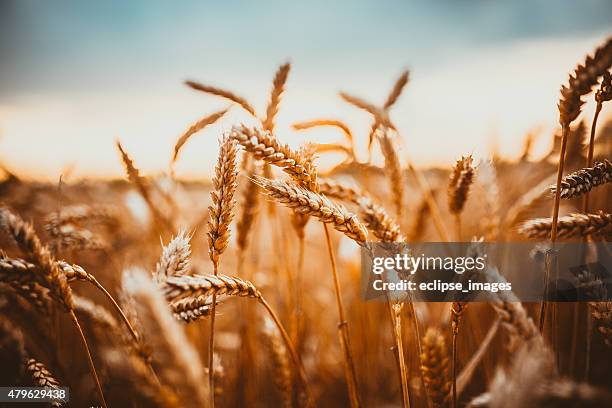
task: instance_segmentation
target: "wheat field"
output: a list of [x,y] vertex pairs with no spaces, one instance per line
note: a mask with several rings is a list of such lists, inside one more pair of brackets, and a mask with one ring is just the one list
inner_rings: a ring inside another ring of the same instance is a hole
[[[229,108],[205,114],[178,136],[167,171],[162,175],[145,175],[118,139],[115,147],[125,169],[125,179],[39,182],[24,179],[7,169],[0,185],[0,357],[0,386],[70,387],[70,402],[55,401],[52,406],[165,407],[301,406],[410,407],[604,407],[612,402],[612,302],[526,303],[508,301],[435,303],[401,301],[365,302],[361,294],[361,249],[373,242],[543,242],[567,241],[608,242],[612,234],[609,184],[612,180],[612,121],[605,116],[611,98],[612,37],[574,66],[559,95],[559,131],[550,137],[550,151],[541,157],[532,154],[532,135],[516,138],[523,147],[521,157],[474,157],[468,152],[442,167],[415,167],[408,156],[400,154],[401,130],[394,125],[394,105],[410,87],[409,71],[399,74],[382,105],[342,91],[337,102],[351,105],[371,120],[371,128],[355,129],[332,116],[305,118],[288,130],[277,130],[275,118],[292,91],[286,86],[292,65],[283,63],[274,74],[266,107],[254,107],[239,90],[191,81],[184,83],[194,91],[230,102]],[[211,180],[183,180],[174,168],[192,137],[210,137],[219,140],[217,163],[203,163],[214,172]],[[308,133],[322,126],[343,136],[341,144],[304,144],[297,150],[286,145],[286,135],[308,141]],[[380,164],[356,158],[356,138],[367,139],[368,152],[379,152],[385,160]],[[228,109],[242,110],[252,118],[250,124],[224,122]],[[343,158],[330,169],[318,169],[318,158],[331,153]],[[228,125],[223,135],[206,130],[215,122]],[[584,276],[594,290],[607,291],[603,282]],[[595,118],[582,113],[584,103],[595,106]],[[550,270],[524,271],[528,274],[549,275]]]

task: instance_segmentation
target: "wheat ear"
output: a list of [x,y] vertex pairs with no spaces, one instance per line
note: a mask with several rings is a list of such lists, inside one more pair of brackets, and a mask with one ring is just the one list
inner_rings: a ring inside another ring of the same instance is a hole
[[384,157],[385,165],[385,171],[389,180],[391,193],[395,209],[395,213],[396,219],[401,220],[403,216],[404,183],[402,170],[396,147],[386,128],[383,128],[383,131],[378,133],[378,138],[382,153]]
[[[607,183],[612,182],[612,162],[606,159],[602,162],[596,162],[592,167],[588,167],[581,169],[566,176],[562,180],[560,197],[566,199],[574,198],[586,194],[596,187]],[[552,193],[554,194],[556,189],[554,185],[550,187]]]
[[448,199],[449,211],[454,215],[456,224],[456,237],[459,242],[461,239],[461,230],[460,215],[465,205],[468,195],[470,187],[473,183],[474,175],[473,160],[471,156],[465,156],[458,160],[450,176],[448,191]]
[[156,266],[154,277],[157,282],[162,282],[168,277],[188,274],[191,270],[191,246],[190,244],[191,236],[187,235],[185,231],[180,231],[178,235],[171,240],[166,246],[163,246],[162,254]]
[[[596,84],[599,77],[609,70],[612,63],[612,37],[609,37],[604,44],[596,50],[593,57],[587,56],[584,65],[578,65],[574,72],[569,78],[568,84],[561,87],[561,96],[558,104],[559,114],[559,120],[562,130],[561,141],[552,215],[550,237],[553,247],[557,238],[561,187],[568,137],[570,130],[570,124],[579,116],[583,102],[582,97],[590,93],[592,88]],[[547,255],[547,264],[545,276],[546,293],[548,293],[548,288],[551,272],[557,261],[552,255]],[[546,313],[547,302],[541,302],[539,328],[543,330]]]
[[[571,214],[558,218],[557,238],[562,238],[583,237],[589,235],[600,235],[608,238],[612,232],[612,215],[601,211],[597,213],[582,214],[578,213]],[[527,221],[520,226],[518,232],[531,238],[537,238],[544,239],[550,237],[550,231],[553,221],[549,218],[538,218]]]
[[339,120],[333,119],[315,119],[315,120],[303,122],[294,123],[292,126],[294,130],[304,130],[311,129],[317,127],[334,127],[340,129],[345,137],[349,143],[353,152],[354,148],[354,139],[353,134],[351,130],[348,125],[343,122]]
[[200,119],[189,127],[179,138],[175,144],[173,156],[171,160],[171,167],[177,161],[180,151],[187,141],[196,133],[202,130],[208,126],[213,124],[223,117],[227,112],[230,109],[228,108],[215,112]]
[[275,128],[275,118],[278,112],[282,94],[284,92],[285,86],[291,66],[290,63],[285,63],[278,68],[273,81],[273,88],[271,93],[269,102],[266,109],[266,116],[262,123],[263,128],[267,131],[273,133]]
[[195,90],[221,97],[226,99],[240,106],[255,118],[257,116],[253,107],[243,98],[237,95],[230,91],[215,87],[202,84],[197,82],[191,81],[185,81],[186,85]]
[[[24,360],[25,369],[31,379],[34,386],[53,389],[59,389],[61,385],[58,379],[48,370],[44,364],[33,358],[28,358]],[[65,400],[57,399],[52,401],[50,405],[53,407],[61,407],[65,406]]]
[[356,216],[331,201],[324,196],[290,183],[278,180],[269,180],[262,177],[257,177],[253,181],[265,190],[269,197],[299,213],[305,214],[319,219],[321,222],[330,224],[337,230],[353,240],[357,243],[362,246],[366,245],[367,235],[366,228],[361,224]]
[[448,401],[451,384],[449,376],[449,368],[448,353],[442,332],[434,328],[429,327],[422,341],[422,351],[420,355],[420,368],[427,395],[433,407],[442,407]]
[[257,299],[265,308],[279,330],[297,370],[304,390],[310,400],[310,394],[304,369],[298,354],[293,346],[289,337],[276,314],[253,283],[233,276],[208,274],[209,275],[190,275],[169,277],[166,281],[161,284],[161,291],[165,296],[176,316],[185,321],[191,321],[201,317],[211,315],[209,307],[213,298],[223,296],[239,296]]
[[281,168],[296,181],[313,191],[318,191],[316,170],[311,162],[303,159],[305,158],[297,152],[292,151],[287,145],[280,145],[275,137],[271,133],[254,129],[249,129],[243,125],[233,127],[229,137],[237,142],[241,145],[257,159],[261,159],[270,164]]
[[[234,214],[235,201],[234,196],[237,185],[237,178],[238,172],[236,156],[237,152],[237,142],[226,136],[221,145],[213,182],[214,188],[211,192],[211,206],[209,206],[210,220],[208,224],[208,239],[209,255],[214,267],[214,275],[218,274],[219,257],[227,248],[230,234],[229,227]],[[216,293],[212,297],[210,327],[209,350],[209,376],[210,390],[214,390],[214,336]],[[211,406],[214,407],[214,392],[210,392]]]
[[134,162],[123,148],[120,142],[116,140],[116,145],[119,151],[126,170],[129,181],[135,186],[150,210],[157,226],[169,230],[173,230],[173,226],[170,220],[163,214],[161,212],[155,204],[151,196],[149,186],[141,175],[139,169],[135,167]]

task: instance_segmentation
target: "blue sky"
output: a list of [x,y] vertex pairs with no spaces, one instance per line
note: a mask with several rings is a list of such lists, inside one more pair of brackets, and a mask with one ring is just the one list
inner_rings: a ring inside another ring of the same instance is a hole
[[[318,116],[340,117],[351,124],[357,134],[367,133],[368,118],[341,103],[336,94],[341,89],[381,102],[396,76],[405,68],[412,70],[412,81],[392,114],[404,137],[406,154],[411,154],[417,162],[442,164],[464,153],[483,153],[494,134],[503,150],[512,155],[520,145],[516,141],[533,126],[555,127],[557,89],[573,66],[611,32],[612,3],[604,0],[566,1],[311,1],[307,2],[199,1],[14,1],[0,0],[0,159],[16,170],[54,179],[65,166],[72,165],[78,175],[122,174],[112,142],[119,137],[147,171],[164,171],[174,141],[192,121],[224,106],[224,102],[187,90],[181,82],[188,78],[227,87],[247,97],[260,111],[264,109],[274,69],[288,59],[294,64],[279,121],[279,135],[293,143],[304,141],[287,132],[289,123]],[[192,140],[178,169],[190,177],[209,174],[218,135],[233,122],[244,119],[237,110],[226,123]],[[308,133],[319,142],[339,139],[335,133]]]

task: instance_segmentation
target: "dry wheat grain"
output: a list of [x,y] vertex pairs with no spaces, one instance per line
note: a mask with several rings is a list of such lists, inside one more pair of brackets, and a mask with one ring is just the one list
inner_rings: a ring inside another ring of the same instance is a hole
[[337,230],[341,232],[362,246],[366,244],[367,236],[367,230],[359,221],[357,217],[342,207],[338,206],[326,197],[303,188],[280,180],[270,180],[260,177],[254,180],[259,186],[265,190],[270,197],[297,212],[318,218],[322,222],[331,224]]
[[[565,238],[580,237],[590,235],[609,237],[612,233],[612,215],[601,211],[597,213],[592,213],[586,214],[574,213],[558,218],[558,238]],[[518,232],[530,238],[549,238],[552,222],[551,218],[538,218],[527,221],[519,227]]]
[[[606,183],[612,182],[612,162],[606,159],[602,162],[597,162],[591,167],[581,169],[566,176],[562,179],[560,197],[567,199],[574,198],[582,195],[592,190],[593,188]],[[554,194],[556,189],[554,185],[550,187],[552,193]]]
[[163,247],[162,254],[156,266],[156,270],[154,275],[156,282],[163,282],[168,276],[183,275],[190,273],[191,269],[191,248],[190,244],[191,236],[184,231],[180,231],[177,236],[172,239],[167,245]]
[[256,159],[261,159],[270,164],[281,168],[295,180],[314,192],[318,191],[317,177],[316,170],[312,162],[305,160],[303,156],[298,152],[293,151],[286,145],[280,145],[275,137],[270,133],[256,129],[250,129],[243,125],[233,127],[229,137],[239,143],[249,152],[253,154]]

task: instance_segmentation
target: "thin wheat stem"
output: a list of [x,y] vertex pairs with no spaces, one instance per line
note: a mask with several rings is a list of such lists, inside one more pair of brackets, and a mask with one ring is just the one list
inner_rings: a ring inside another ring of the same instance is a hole
[[[587,156],[586,167],[591,167],[593,163],[594,149],[594,142],[596,131],[597,120],[602,109],[602,102],[597,101],[596,108],[591,127],[588,151]],[[584,377],[586,382],[588,380],[592,335],[592,330],[587,330],[586,336],[585,365],[585,372]],[[574,330],[574,335],[572,339],[572,356],[571,361],[573,365],[575,358],[576,347],[578,331]],[[582,206],[583,213],[588,213],[589,209],[589,200],[590,194],[588,190],[584,196]],[[587,307],[587,325],[592,326],[592,318],[590,312]],[[574,312],[574,320],[577,321],[578,315],[579,303],[577,303]],[[586,244],[588,237],[584,237],[583,242]]]
[[101,400],[103,407],[107,408],[106,400],[105,399],[97,372],[90,351],[87,341],[77,317],[74,312],[74,310],[70,310],[69,315],[74,324],[78,331],[81,338],[82,343],[85,349],[90,370],[94,378],[99,396]]
[[[594,147],[594,140],[596,132],[596,126],[598,118],[602,108],[602,103],[598,101],[596,108],[591,128],[587,158],[586,167],[590,167],[593,165]],[[584,213],[588,213],[589,209],[589,192],[587,191],[584,196],[583,201],[582,209]]]
[[462,237],[461,234],[461,217],[460,213],[456,213],[455,215],[454,213],[455,228],[456,232],[455,230],[456,238],[457,242],[461,242]]
[[329,231],[327,224],[323,223],[329,257],[331,263],[337,307],[338,308],[339,322],[338,326],[340,338],[340,344],[343,351],[345,363],[345,372],[351,405],[352,408],[359,407],[360,403],[358,393],[356,374],[355,370],[353,357],[350,347],[350,341],[348,324],[341,295],[341,291],[333,248]]
[[265,299],[261,295],[258,299],[267,311],[277,327],[290,354],[293,362],[297,370],[307,401],[307,406],[312,406],[313,403],[304,368],[300,358],[288,334],[284,328],[279,318]]
[[561,183],[563,175],[563,171],[565,159],[565,155],[567,146],[567,141],[570,129],[568,124],[562,124],[562,135],[560,155],[559,159],[553,208],[551,235],[550,239],[552,246],[551,250],[547,254],[546,270],[545,275],[545,297],[540,306],[539,327],[540,332],[543,332],[544,324],[546,317],[547,307],[547,303],[546,299],[549,293],[549,281],[553,264],[556,264],[554,254],[553,256],[554,246],[557,236],[560,200]]
[[296,277],[296,283],[295,304],[294,306],[295,310],[293,324],[291,331],[292,339],[297,349],[300,350],[300,330],[302,323],[302,277],[304,265],[304,260],[305,240],[303,236],[300,236],[298,242],[298,259]]
[[139,341],[138,335],[136,331],[133,327],[129,320],[119,305],[110,293],[106,289],[103,285],[99,283],[96,278],[90,275],[89,279],[93,285],[97,287],[107,298],[111,303],[115,309],[119,314],[121,318],[127,327],[131,335],[135,341]]
[[444,223],[440,214],[439,208],[435,201],[427,182],[420,172],[409,162],[408,167],[414,178],[418,188],[423,195],[427,203],[435,227],[443,243],[444,242],[450,242],[450,239]]
[[[214,333],[215,319],[216,297],[216,293],[213,293],[212,298],[211,311],[210,328],[210,332],[208,354],[208,364],[209,382],[210,396],[211,408],[214,408],[215,401],[214,400],[214,360]],[[216,277],[218,274],[218,260],[213,262],[214,269],[213,273]]]
[[455,408],[457,407],[457,368],[456,370],[457,364],[457,343],[458,333],[453,332],[452,341],[452,358],[451,362],[452,368],[452,407]]

